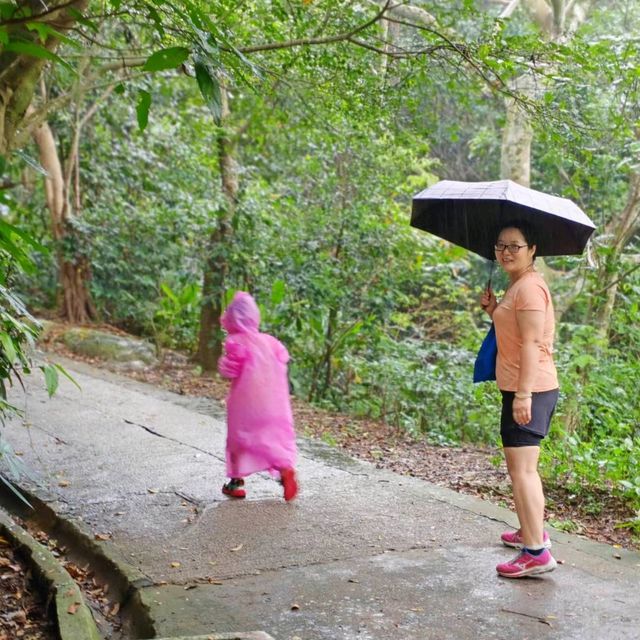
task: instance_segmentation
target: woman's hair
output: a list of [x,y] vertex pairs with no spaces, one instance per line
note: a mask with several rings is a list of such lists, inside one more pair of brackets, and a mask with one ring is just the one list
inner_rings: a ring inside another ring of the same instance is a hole
[[505,229],[510,228],[516,228],[521,232],[528,246],[530,247],[537,244],[537,236],[535,228],[529,222],[522,220],[512,220],[500,226],[497,236]]

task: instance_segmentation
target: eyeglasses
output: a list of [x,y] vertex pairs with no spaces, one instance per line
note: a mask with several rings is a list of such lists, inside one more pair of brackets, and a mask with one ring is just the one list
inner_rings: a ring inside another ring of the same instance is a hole
[[495,252],[503,252],[507,250],[512,254],[517,254],[521,248],[530,246],[527,244],[523,245],[519,245],[515,243],[506,244],[502,243],[498,243],[494,246]]

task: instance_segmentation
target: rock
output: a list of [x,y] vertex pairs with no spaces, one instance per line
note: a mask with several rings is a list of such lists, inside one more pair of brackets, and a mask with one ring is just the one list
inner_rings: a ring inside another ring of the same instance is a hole
[[125,337],[93,329],[76,327],[67,330],[58,338],[72,351],[80,355],[97,358],[114,363],[120,368],[140,370],[157,362],[154,347],[147,341],[129,336]]

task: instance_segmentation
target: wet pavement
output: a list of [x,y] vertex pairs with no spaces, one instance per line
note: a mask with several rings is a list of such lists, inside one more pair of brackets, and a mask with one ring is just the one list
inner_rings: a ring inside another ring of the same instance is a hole
[[489,503],[354,460],[320,443],[300,440],[300,498],[289,505],[281,499],[281,486],[265,473],[247,480],[248,499],[231,502],[219,493],[224,477],[224,416],[220,406],[210,401],[173,394],[77,363],[64,362],[82,388],[81,392],[64,379],[56,396],[49,400],[37,376],[27,382],[28,396],[14,389],[10,398],[25,411],[25,418],[6,424],[5,435],[47,486],[34,491],[63,517],[79,522],[104,538],[111,557],[149,578],[141,583],[140,596],[150,609],[158,637],[262,630],[279,640],[501,638],[640,639],[640,556],[551,530],[554,556],[564,563],[554,572],[538,578],[511,581],[496,577],[494,566],[514,554],[499,543],[500,532],[516,523],[511,513]]

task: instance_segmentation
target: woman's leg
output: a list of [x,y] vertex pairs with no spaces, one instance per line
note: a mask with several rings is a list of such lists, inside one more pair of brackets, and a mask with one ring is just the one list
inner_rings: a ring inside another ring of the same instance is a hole
[[517,514],[520,524],[520,533],[525,547],[543,547],[544,511],[544,495],[541,481],[537,469],[540,450],[538,446],[524,446],[522,447],[505,447],[504,450],[508,471],[512,481],[513,495]]

